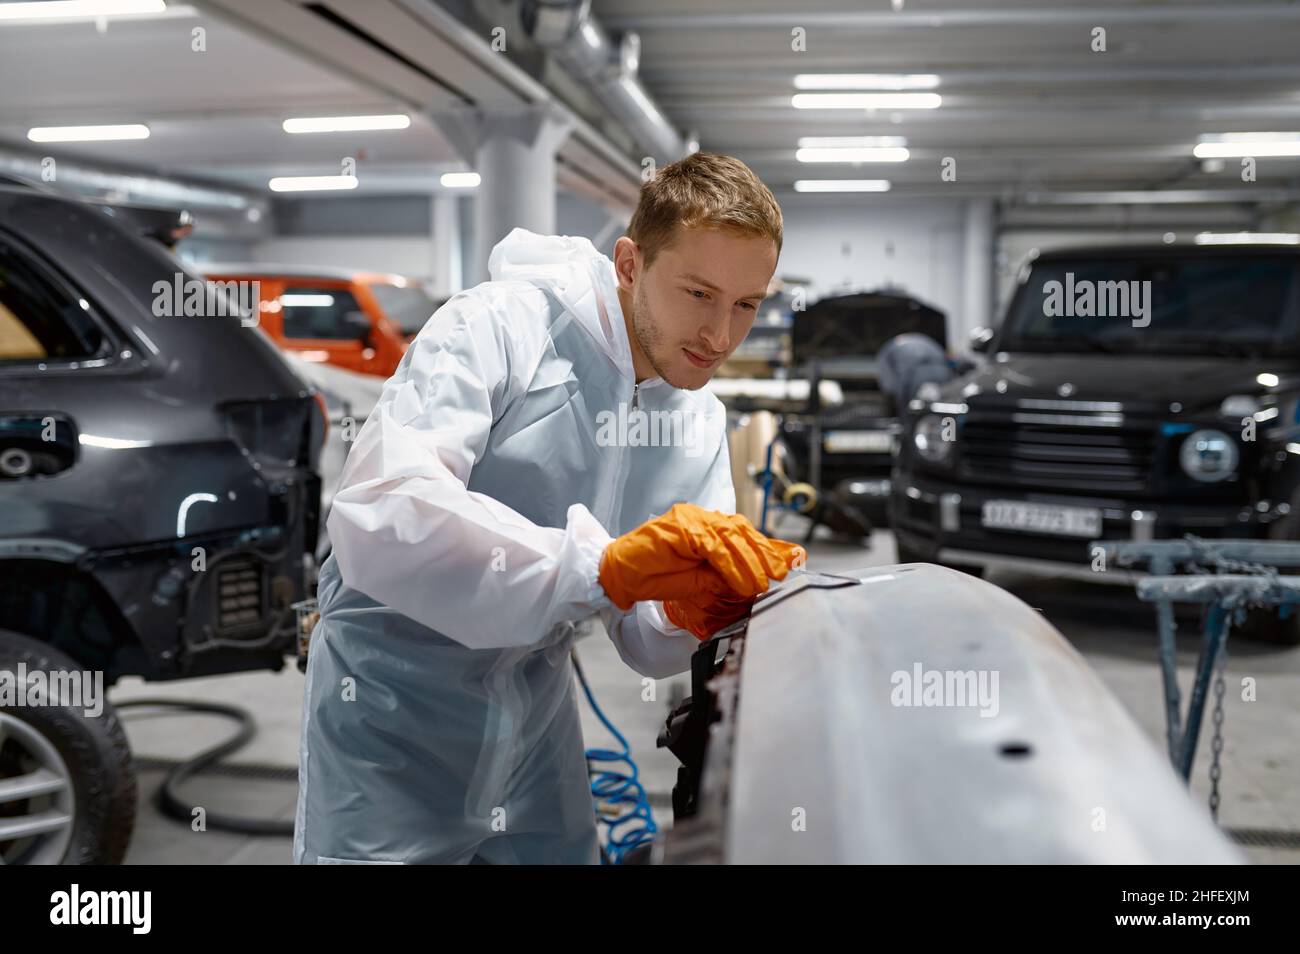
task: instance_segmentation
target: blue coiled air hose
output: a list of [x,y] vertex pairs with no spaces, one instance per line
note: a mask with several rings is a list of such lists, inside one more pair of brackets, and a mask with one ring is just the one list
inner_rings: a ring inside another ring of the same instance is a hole
[[[645,789],[639,778],[639,769],[631,754],[627,740],[605,715],[597,703],[575,652],[572,652],[573,665],[588,702],[595,715],[621,746],[620,750],[593,748],[586,749],[586,753],[597,822],[607,828],[603,856],[604,863],[619,864],[632,852],[653,842],[658,832]],[[622,764],[626,770],[598,768],[600,764]]]

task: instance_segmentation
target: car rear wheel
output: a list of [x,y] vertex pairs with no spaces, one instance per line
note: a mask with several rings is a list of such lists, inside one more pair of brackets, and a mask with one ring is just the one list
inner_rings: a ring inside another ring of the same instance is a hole
[[[136,805],[136,784],[127,741],[115,711],[105,698],[97,701],[103,706],[96,716],[85,713],[87,700],[53,698],[38,705],[6,705],[0,709],[0,864],[117,864],[124,858],[134,824]],[[23,664],[30,680],[31,673],[77,672],[82,668],[69,656],[32,638],[0,629],[0,671],[12,683]]]

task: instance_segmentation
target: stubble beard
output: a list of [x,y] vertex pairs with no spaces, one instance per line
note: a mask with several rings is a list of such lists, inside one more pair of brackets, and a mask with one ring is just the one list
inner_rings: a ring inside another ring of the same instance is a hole
[[653,319],[643,285],[637,288],[633,298],[632,328],[638,344],[656,374],[671,386],[677,388],[695,390],[703,384],[692,387],[675,381],[665,369],[671,357],[664,353],[668,350],[663,333]]

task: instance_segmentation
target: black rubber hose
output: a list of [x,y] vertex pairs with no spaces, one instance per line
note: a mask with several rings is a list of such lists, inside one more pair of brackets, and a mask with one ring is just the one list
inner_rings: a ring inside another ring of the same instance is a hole
[[[166,816],[188,823],[192,822],[195,805],[177,795],[178,786],[210,765],[243,747],[255,737],[257,729],[253,714],[244,708],[218,703],[157,698],[130,700],[115,704],[119,710],[131,707],[162,707],[223,716],[239,722],[239,730],[229,738],[201,752],[170,770],[158,792],[158,806]],[[247,834],[270,835],[293,835],[294,823],[276,819],[257,819],[228,815],[205,809],[205,824],[210,828]]]

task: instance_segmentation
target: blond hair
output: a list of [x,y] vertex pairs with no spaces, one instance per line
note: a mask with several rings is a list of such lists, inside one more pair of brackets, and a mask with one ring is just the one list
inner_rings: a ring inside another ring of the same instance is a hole
[[637,206],[626,233],[641,248],[647,268],[660,251],[672,244],[678,227],[720,229],[771,239],[779,254],[782,243],[783,222],[779,205],[769,188],[740,160],[725,155],[697,152],[662,168],[641,187]]

